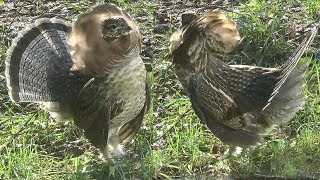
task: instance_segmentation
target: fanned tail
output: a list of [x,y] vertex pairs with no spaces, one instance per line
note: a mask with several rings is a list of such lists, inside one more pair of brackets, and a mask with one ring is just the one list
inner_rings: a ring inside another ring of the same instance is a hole
[[[318,29],[316,25],[315,27],[311,29],[311,30],[305,38],[301,44],[293,53],[287,62],[286,62],[281,66],[281,70],[280,79],[277,83],[269,100],[268,99],[268,103],[263,109],[263,110],[267,108],[270,104],[275,96],[279,93],[280,88],[286,83],[287,84],[293,81],[287,82],[288,78],[294,70],[296,67],[299,61],[299,60],[307,48],[311,43],[317,34],[317,31]],[[299,76],[299,74],[297,74],[299,71],[299,70],[295,70],[297,71],[293,73],[293,76]],[[300,71],[300,75],[302,71],[303,74],[305,72],[300,70]]]
[[[7,52],[5,73],[7,82],[7,86],[9,90],[9,95],[12,100],[16,102],[49,102],[56,101],[63,93],[61,89],[64,84],[62,82],[68,81],[69,71],[72,64],[71,58],[67,50],[66,42],[66,38],[69,28],[62,20],[42,18],[37,20],[20,33],[13,41],[11,46]],[[60,81],[62,77],[64,80]]]

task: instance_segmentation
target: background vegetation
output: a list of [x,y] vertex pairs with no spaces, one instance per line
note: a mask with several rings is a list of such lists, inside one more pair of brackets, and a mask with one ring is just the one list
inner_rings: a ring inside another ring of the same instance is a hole
[[200,124],[191,107],[190,102],[177,79],[168,57],[168,41],[171,34],[179,25],[181,13],[191,10],[201,12],[210,9],[220,8],[238,23],[239,31],[243,39],[239,48],[229,58],[231,64],[245,64],[274,67],[284,62],[299,43],[312,23],[319,22],[320,10],[320,1],[316,0],[281,0],[269,1],[265,0],[231,1],[134,1],[116,0],[112,2],[129,11],[138,22],[144,37],[143,57],[146,62],[152,82],[153,107],[145,119],[143,126],[132,142],[127,145],[127,155],[123,158],[107,164],[100,159],[98,153],[84,137],[82,131],[75,127],[72,122],[67,123],[55,122],[50,119],[48,114],[33,104],[25,104],[17,105],[10,102],[5,85],[4,70],[5,53],[17,31],[38,17],[59,17],[71,22],[79,14],[87,12],[97,2],[83,1],[79,2],[66,0],[54,1],[20,1],[8,2],[0,1],[1,34],[0,67],[0,179],[172,179],[185,178],[189,179],[236,178],[296,178],[315,179],[320,178],[320,45],[319,34],[307,53],[307,58],[312,61],[308,70],[305,91],[307,101],[303,109],[286,125],[278,127],[269,133],[267,141],[256,147],[245,150],[239,155],[229,155],[228,148],[210,133],[206,126]]

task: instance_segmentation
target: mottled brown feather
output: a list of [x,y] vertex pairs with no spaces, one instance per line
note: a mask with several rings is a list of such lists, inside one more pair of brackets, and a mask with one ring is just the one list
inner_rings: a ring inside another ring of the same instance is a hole
[[170,49],[178,78],[187,91],[195,111],[198,116],[220,140],[227,144],[240,146],[253,145],[262,140],[261,134],[268,128],[274,124],[280,124],[288,121],[300,109],[303,104],[304,100],[302,93],[302,89],[304,81],[304,72],[307,66],[307,63],[300,67],[296,67],[299,59],[310,44],[317,32],[317,27],[313,28],[298,48],[284,65],[278,68],[266,68],[253,66],[239,65],[227,65],[224,61],[224,57],[235,48],[238,44],[240,37],[236,27],[236,23],[229,19],[221,12],[210,12],[196,18],[189,24],[183,27],[173,34],[170,41]]
[[120,142],[125,143],[131,140],[136,133],[137,133],[140,128],[142,124],[142,119],[143,121],[144,116],[148,111],[150,107],[151,97],[151,88],[150,81],[148,76],[147,74],[146,87],[146,100],[144,106],[139,114],[133,119],[129,122],[122,126],[118,133],[119,139]]
[[[72,46],[75,51],[72,55],[75,66],[74,70],[90,75],[93,77],[82,89],[75,103],[74,119],[76,125],[84,130],[86,136],[93,145],[105,151],[102,147],[106,147],[110,138],[118,142],[112,142],[116,147],[119,142],[127,142],[136,134],[140,127],[150,103],[149,82],[140,54],[141,48],[141,39],[138,27],[131,17],[126,13],[113,6],[110,11],[110,5],[104,5],[96,8],[90,13],[80,16],[74,24],[73,29],[68,40],[69,45]],[[120,38],[106,38],[104,28],[108,27],[108,22],[116,22],[123,23],[125,30],[130,30],[128,34],[120,34]],[[135,99],[139,101],[132,102]]]
[[119,155],[124,154],[119,143],[129,141],[139,130],[150,103],[150,86],[147,72],[140,56],[141,48],[141,38],[138,26],[132,18],[124,11],[114,5],[105,4],[95,7],[91,12],[79,16],[71,30],[63,21],[54,19],[41,19],[37,20],[18,36],[13,42],[7,53],[6,66],[6,79],[11,99],[16,102],[35,102],[40,104],[49,112],[51,117],[57,120],[74,119],[75,125],[84,130],[85,135],[93,145],[100,149],[105,159],[110,157],[108,146],[112,147],[113,153]]

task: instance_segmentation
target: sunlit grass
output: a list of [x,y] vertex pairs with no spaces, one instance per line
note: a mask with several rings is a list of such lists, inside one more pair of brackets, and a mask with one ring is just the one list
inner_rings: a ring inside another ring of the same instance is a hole
[[[167,179],[183,177],[203,177],[220,175],[224,177],[249,177],[254,174],[284,176],[294,178],[301,176],[320,177],[320,65],[314,57],[307,73],[307,77],[305,94],[307,98],[304,108],[287,124],[280,128],[292,131],[286,135],[278,135],[251,150],[245,150],[242,155],[231,157],[226,155],[227,146],[223,146],[219,140],[201,123],[194,113],[185,92],[175,76],[173,67],[168,60],[167,46],[170,33],[163,35],[153,35],[155,44],[163,48],[154,52],[152,62],[153,71],[149,73],[152,84],[152,106],[149,113],[145,118],[143,126],[132,142],[127,145],[127,155],[121,159],[116,159],[112,162],[106,163],[101,160],[98,153],[83,136],[82,131],[75,127],[72,122],[53,122],[45,112],[33,106],[19,106],[12,104],[8,98],[4,81],[0,79],[0,113],[0,179],[149,179],[156,178]],[[287,32],[290,28],[288,19],[282,18],[288,15],[283,9],[284,5],[291,7],[297,6],[295,1],[268,1],[261,0],[241,2],[239,7],[232,7],[240,13],[227,13],[237,22],[241,36],[245,37],[239,50],[233,54],[231,63],[251,64],[274,67],[284,62],[293,49],[292,44],[287,41],[293,37],[288,36]],[[115,3],[129,10],[133,17],[142,14],[147,17],[147,21],[139,24],[145,35],[152,35],[152,29],[156,23],[153,14],[153,4],[140,1],[135,5],[119,0]],[[316,9],[320,4],[315,0],[302,1],[302,8],[309,13],[307,17],[300,13],[297,18],[311,21],[318,17],[319,13]],[[65,1],[66,6],[80,13],[86,12],[90,8],[87,1],[76,3]],[[0,74],[4,69],[5,52],[8,47],[8,42],[1,38],[0,59]],[[216,146],[220,147],[217,153],[213,150]],[[315,43],[319,49],[319,41]]]

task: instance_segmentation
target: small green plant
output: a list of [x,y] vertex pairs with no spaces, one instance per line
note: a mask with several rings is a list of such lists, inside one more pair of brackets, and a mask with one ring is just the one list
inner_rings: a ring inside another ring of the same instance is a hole
[[[98,153],[83,136],[83,133],[70,122],[53,122],[46,113],[32,104],[26,104],[16,105],[10,102],[3,77],[5,53],[10,44],[2,35],[0,53],[0,179],[154,179],[173,179],[180,178],[193,179],[201,177],[215,179],[219,177],[237,178],[242,177],[252,180],[252,175],[278,176],[299,179],[306,177],[314,177],[319,178],[320,168],[320,64],[313,57],[308,70],[305,91],[307,99],[304,107],[289,123],[271,132],[271,138],[257,147],[243,150],[242,154],[238,156],[228,156],[226,151],[229,147],[222,144],[199,120],[192,109],[191,104],[185,92],[175,76],[173,67],[168,60],[167,46],[172,32],[162,35],[154,35],[153,30],[157,23],[154,17],[155,1],[146,1],[130,2],[122,0],[111,1],[127,10],[134,17],[146,16],[146,20],[139,23],[143,36],[151,39],[155,43],[145,48],[153,50],[151,65],[153,69],[149,74],[152,84],[152,105],[140,131],[126,147],[127,153],[125,157],[106,163],[101,160]],[[234,6],[230,6],[229,16],[237,22],[240,34],[244,38],[239,49],[233,53],[229,59],[231,63],[256,65],[274,67],[283,63],[287,58],[298,42],[292,43],[287,41],[295,38],[288,34],[293,18],[297,18],[297,24],[308,23],[316,20],[319,16],[320,2],[316,0],[309,0],[298,2],[293,0],[285,1],[250,0],[248,1],[238,1]],[[65,0],[64,5],[80,14],[87,12],[92,5],[90,1],[73,2]],[[302,12],[293,13],[289,11],[297,6]],[[174,22],[175,14],[169,15],[170,24]],[[319,37],[314,42],[313,47],[319,47]],[[3,22],[2,33],[7,28]],[[5,3],[1,0],[0,5]],[[106,1],[97,1],[101,3]]]
[[317,0],[310,0],[306,1],[303,1],[302,3],[304,7],[307,11],[310,18],[314,19],[318,19],[319,20],[320,13],[319,10],[320,6],[320,2]]

